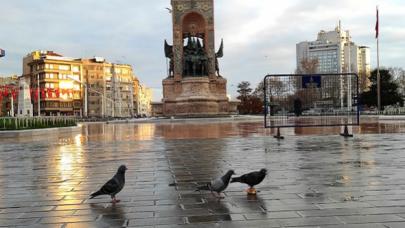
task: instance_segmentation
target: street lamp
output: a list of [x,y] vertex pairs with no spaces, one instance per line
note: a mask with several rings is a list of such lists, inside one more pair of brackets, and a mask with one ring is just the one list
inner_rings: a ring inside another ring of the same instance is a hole
[[[88,88],[87,84],[80,81],[75,78],[68,76],[68,78],[74,81],[79,83],[85,87],[85,116],[87,117],[88,102],[88,98],[87,91],[88,90],[97,94],[101,95],[102,99],[102,103],[104,115],[105,115],[105,104],[104,100],[106,100],[110,101],[112,106],[113,106],[114,102],[113,100],[108,98],[102,93],[96,90],[94,90],[90,88]],[[112,117],[116,116],[115,115],[114,109],[112,109]]]

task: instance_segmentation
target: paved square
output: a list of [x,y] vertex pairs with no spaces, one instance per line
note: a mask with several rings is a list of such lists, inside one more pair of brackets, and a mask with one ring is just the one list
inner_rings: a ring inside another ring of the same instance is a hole
[[[0,226],[45,227],[234,227],[405,227],[405,135],[396,133],[378,134],[357,134],[352,140],[333,135],[318,136],[314,135],[300,135],[301,132],[288,131],[286,140],[278,142],[270,136],[270,132],[262,129],[262,123],[252,123],[229,122],[212,124],[202,123],[146,124],[91,124],[71,133],[56,133],[34,136],[21,136],[17,138],[0,138]],[[267,167],[269,175],[257,188],[261,192],[255,197],[247,196],[245,192],[246,186],[232,183],[225,193],[226,199],[218,201],[208,193],[199,193],[194,191],[197,184],[221,175],[229,169],[234,169],[239,174]],[[107,196],[88,200],[89,194],[96,190],[112,176],[120,164],[127,164],[126,187],[117,197],[123,201],[114,207]],[[389,132],[404,132],[404,125],[382,125],[376,127]],[[375,131],[376,126],[364,125],[359,132]]]

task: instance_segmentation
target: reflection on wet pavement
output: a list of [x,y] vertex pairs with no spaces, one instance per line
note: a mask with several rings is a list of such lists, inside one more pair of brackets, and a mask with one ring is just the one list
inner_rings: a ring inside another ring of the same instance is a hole
[[[405,227],[405,147],[405,123],[367,123],[354,129],[355,138],[347,139],[337,136],[339,128],[319,129],[283,129],[286,140],[278,141],[270,137],[274,132],[262,128],[263,122],[195,123],[143,124],[85,124],[77,130],[32,136],[21,136],[17,138],[0,138],[0,226],[53,227],[278,227],[340,227],[344,224],[361,224],[365,227]],[[225,192],[226,199],[219,201],[209,193],[194,192],[197,185],[232,169],[241,174],[267,167],[269,175],[257,188],[260,192],[255,196],[247,196],[244,184],[231,184]],[[126,187],[117,197],[123,201],[115,205],[111,204],[108,196],[89,200],[87,196],[107,181],[121,164],[127,164]]]

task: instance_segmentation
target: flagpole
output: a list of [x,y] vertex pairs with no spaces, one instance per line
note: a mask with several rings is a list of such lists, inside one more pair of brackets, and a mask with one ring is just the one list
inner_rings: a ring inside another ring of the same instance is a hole
[[380,62],[379,45],[379,9],[377,5],[377,24],[376,28],[377,36],[376,35],[377,41],[377,87],[378,111],[381,111],[381,83],[380,66]]
[[380,63],[379,46],[379,38],[377,38],[377,83],[378,103],[378,110],[381,111],[381,82],[380,67]]

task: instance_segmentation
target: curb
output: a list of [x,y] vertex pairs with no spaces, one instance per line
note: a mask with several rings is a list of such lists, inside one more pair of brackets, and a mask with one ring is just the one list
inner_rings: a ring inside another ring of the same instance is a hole
[[21,130],[20,130],[0,131],[0,138],[9,138],[23,136],[31,136],[44,135],[55,132],[55,133],[59,134],[60,133],[70,133],[78,131],[83,127],[80,125],[73,127],[52,128],[37,129]]

